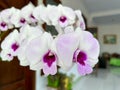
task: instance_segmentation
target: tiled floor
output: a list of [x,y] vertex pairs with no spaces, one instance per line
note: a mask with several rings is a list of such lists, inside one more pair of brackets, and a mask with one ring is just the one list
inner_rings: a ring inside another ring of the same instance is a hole
[[99,69],[98,71],[98,75],[96,76],[93,74],[86,76],[82,77],[80,80],[75,83],[74,82],[73,89],[74,90],[120,90],[120,66],[119,68],[117,67],[111,67],[108,69]]

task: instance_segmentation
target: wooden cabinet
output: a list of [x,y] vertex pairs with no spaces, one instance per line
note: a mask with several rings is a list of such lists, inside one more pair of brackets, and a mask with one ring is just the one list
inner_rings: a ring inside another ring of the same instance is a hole
[[35,72],[30,70],[29,71],[29,67],[23,67],[19,65],[19,61],[16,59],[14,59],[14,60],[10,62],[6,62],[0,61],[0,90],[35,90]]

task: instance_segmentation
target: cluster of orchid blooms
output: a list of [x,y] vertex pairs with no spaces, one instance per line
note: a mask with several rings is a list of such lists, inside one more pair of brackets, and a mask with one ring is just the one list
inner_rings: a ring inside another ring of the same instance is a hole
[[[49,74],[53,75],[57,73],[57,66],[65,70],[70,70],[76,63],[78,71],[81,75],[91,74],[90,73],[92,72],[94,65],[98,62],[99,48],[99,44],[98,42],[89,31],[85,31],[85,24],[80,10],[74,10],[68,7],[61,5],[56,6],[52,5],[46,5],[48,6],[40,5],[36,7],[31,3],[28,4],[21,9],[17,9],[13,7],[11,8],[6,9],[0,12],[0,31],[3,32],[13,28],[15,29],[7,36],[5,38],[1,44],[1,49],[0,55],[3,61],[9,61],[13,60],[14,57],[17,57],[20,62],[20,65],[25,66],[30,66],[31,71],[32,70],[43,70],[43,71],[45,75],[49,75]],[[53,37],[50,33],[45,31],[42,27],[43,22],[45,24],[54,26],[58,33],[58,34],[54,39]]]

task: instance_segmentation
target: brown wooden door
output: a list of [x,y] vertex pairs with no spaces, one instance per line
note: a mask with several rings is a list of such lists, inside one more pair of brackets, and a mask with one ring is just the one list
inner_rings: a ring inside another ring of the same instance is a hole
[[19,61],[16,59],[14,59],[14,60],[10,62],[6,62],[0,61],[0,90],[35,90],[35,73],[34,71],[30,71],[29,68],[30,67],[23,67],[19,65]]

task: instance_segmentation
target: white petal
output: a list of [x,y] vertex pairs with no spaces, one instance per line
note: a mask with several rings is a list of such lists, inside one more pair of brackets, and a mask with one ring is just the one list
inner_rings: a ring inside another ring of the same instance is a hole
[[82,14],[80,10],[76,10],[75,12],[77,16],[78,19],[77,26],[81,27],[84,31],[86,27],[85,25],[84,18],[83,20]]
[[17,30],[15,29],[14,31],[9,34],[1,44],[1,48],[4,49],[10,49],[11,45],[15,42],[18,41],[19,34]]
[[28,66],[30,64],[26,57],[26,52],[27,44],[29,43],[25,43],[24,45],[23,43],[17,51],[17,56],[20,62],[20,65],[23,66]]
[[41,27],[39,26],[34,27],[27,25],[23,26],[20,30],[20,38],[19,42],[21,42],[25,40],[29,41],[37,37],[42,35],[43,31]]
[[97,59],[93,59],[89,58],[89,60],[88,58],[86,63],[92,67],[96,66],[94,65],[97,64],[99,60],[98,61],[98,57]]
[[30,22],[30,16],[32,13],[34,9],[34,5],[30,2],[30,3],[22,8],[20,13],[21,17],[23,17],[28,21]]
[[[43,9],[43,7],[46,7],[42,5],[40,5],[36,7],[33,11],[33,16],[38,20],[40,24],[43,24],[43,20],[41,18],[41,16],[40,16]],[[44,14],[43,12],[42,14]]]
[[21,17],[20,16],[20,10],[16,10],[16,11],[12,16],[10,20],[11,23],[15,25],[15,27],[20,27],[20,23],[19,22]]
[[38,37],[30,41],[29,45],[27,47],[26,51],[27,59],[29,60],[30,64],[34,64],[32,65],[36,64],[41,61],[41,59],[44,54],[48,49],[47,47],[46,49],[46,41],[42,41],[42,38],[40,37]]
[[50,5],[47,6],[47,11],[48,17],[52,23],[52,25],[55,25],[55,27],[58,23],[59,17],[60,19],[61,14],[60,9],[59,11],[58,7]]
[[47,12],[47,8],[43,5],[39,5],[38,8],[36,8],[34,12],[33,11],[33,15],[39,20],[40,24],[42,19],[42,21],[47,23],[47,25],[50,25],[50,22],[47,16],[48,15]]
[[[70,20],[73,21],[75,21],[75,13],[72,8],[71,8],[64,6],[62,10],[63,14]],[[74,22],[70,23],[70,24],[74,24],[72,23]]]
[[13,25],[9,23],[8,26],[9,29],[12,29],[14,26]]
[[36,65],[37,63],[41,62],[41,60],[43,56],[48,50],[50,45],[49,45],[51,41],[48,40],[52,40],[49,38],[51,38],[49,34],[46,33],[48,32],[45,33],[41,36],[34,39],[30,41],[29,45],[27,47],[26,52],[27,58],[32,66]]
[[74,27],[72,26],[67,26],[64,30],[65,33],[70,33],[74,32]]
[[31,64],[30,67],[31,70],[37,70],[35,71],[40,70],[43,68],[43,62],[39,62],[35,64]]
[[[83,35],[79,36],[83,39],[80,41],[80,49],[86,52],[89,58],[95,59],[98,58],[100,50],[100,47],[98,42],[93,36],[90,32],[86,31],[82,31],[81,35],[82,34]],[[83,37],[81,37],[81,36],[82,36]]]
[[79,40],[78,36],[74,33],[68,33],[70,34],[65,34],[58,37],[58,39],[56,43],[57,50],[57,54],[59,59],[59,64],[61,67],[61,68],[65,69],[69,69],[72,65],[73,55],[76,49],[78,48]]
[[1,16],[3,21],[9,23],[11,22],[9,22],[10,18],[16,10],[13,6],[12,8],[9,8],[4,10],[0,13],[0,17]]
[[2,50],[0,54],[1,59],[4,61],[9,61],[13,60],[13,56],[12,55],[8,55],[9,53],[9,51]]

